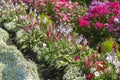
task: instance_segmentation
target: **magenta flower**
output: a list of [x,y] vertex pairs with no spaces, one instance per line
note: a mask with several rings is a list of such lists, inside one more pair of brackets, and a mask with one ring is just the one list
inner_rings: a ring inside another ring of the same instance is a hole
[[61,0],[59,1],[65,2],[69,1],[67,0]]
[[90,22],[88,20],[80,19],[82,20],[78,20],[80,21],[78,22],[81,27],[86,27],[90,26]]
[[94,26],[96,29],[102,29],[103,28],[103,24],[99,22],[96,22]]
[[79,57],[78,56],[74,56],[74,60],[77,61],[78,61]]

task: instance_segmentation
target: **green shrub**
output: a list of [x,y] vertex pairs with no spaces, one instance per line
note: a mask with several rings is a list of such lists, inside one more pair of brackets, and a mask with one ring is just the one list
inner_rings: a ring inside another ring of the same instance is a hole
[[16,22],[11,22],[7,23],[4,23],[4,28],[8,31],[13,32],[17,29],[16,24]]
[[35,46],[41,47],[42,43],[42,41],[45,41],[45,35],[42,31],[38,30],[34,30],[26,32],[23,30],[19,30],[16,34],[16,41],[18,45],[19,45],[21,50],[26,51],[32,51]]

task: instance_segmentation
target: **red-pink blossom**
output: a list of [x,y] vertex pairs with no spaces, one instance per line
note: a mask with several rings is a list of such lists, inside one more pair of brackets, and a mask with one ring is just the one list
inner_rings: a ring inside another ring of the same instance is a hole
[[89,27],[90,26],[90,22],[89,21],[84,19],[80,19],[79,22],[78,22],[81,27]]
[[99,22],[96,22],[94,26],[96,29],[102,29],[103,28],[103,24]]
[[91,80],[94,76],[94,74],[92,73],[88,73],[90,74],[86,75],[86,79],[89,80]]

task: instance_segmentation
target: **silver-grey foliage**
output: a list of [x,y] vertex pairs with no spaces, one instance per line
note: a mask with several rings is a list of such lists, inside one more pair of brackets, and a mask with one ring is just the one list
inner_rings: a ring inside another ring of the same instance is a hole
[[1,38],[0,43],[0,80],[40,80],[38,76],[37,68],[36,64],[31,61],[27,61],[23,56],[21,52],[14,46],[13,45],[9,46],[4,42],[8,38],[8,34],[6,39],[6,36],[4,39],[4,36],[7,34],[4,30],[0,28],[0,32],[2,32],[6,34],[4,35],[2,34],[0,34],[0,40]]
[[66,67],[65,72],[65,74],[63,76],[63,80],[86,80],[85,75],[83,75],[82,70],[81,72],[79,67],[76,67],[72,65],[68,65],[68,67]]

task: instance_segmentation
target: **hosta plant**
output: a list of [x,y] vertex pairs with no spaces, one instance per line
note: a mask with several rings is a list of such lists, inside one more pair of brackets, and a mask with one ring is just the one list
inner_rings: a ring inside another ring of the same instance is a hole
[[[32,51],[32,49],[36,46],[41,47],[43,42],[45,41],[45,34],[40,30],[31,30],[33,31],[30,30],[26,31],[28,32],[24,31],[20,30],[22,31],[18,31],[16,35],[16,39],[17,43],[20,47],[21,50],[28,51]],[[23,33],[21,34],[18,33]],[[27,29],[26,27],[25,31],[26,29]]]

